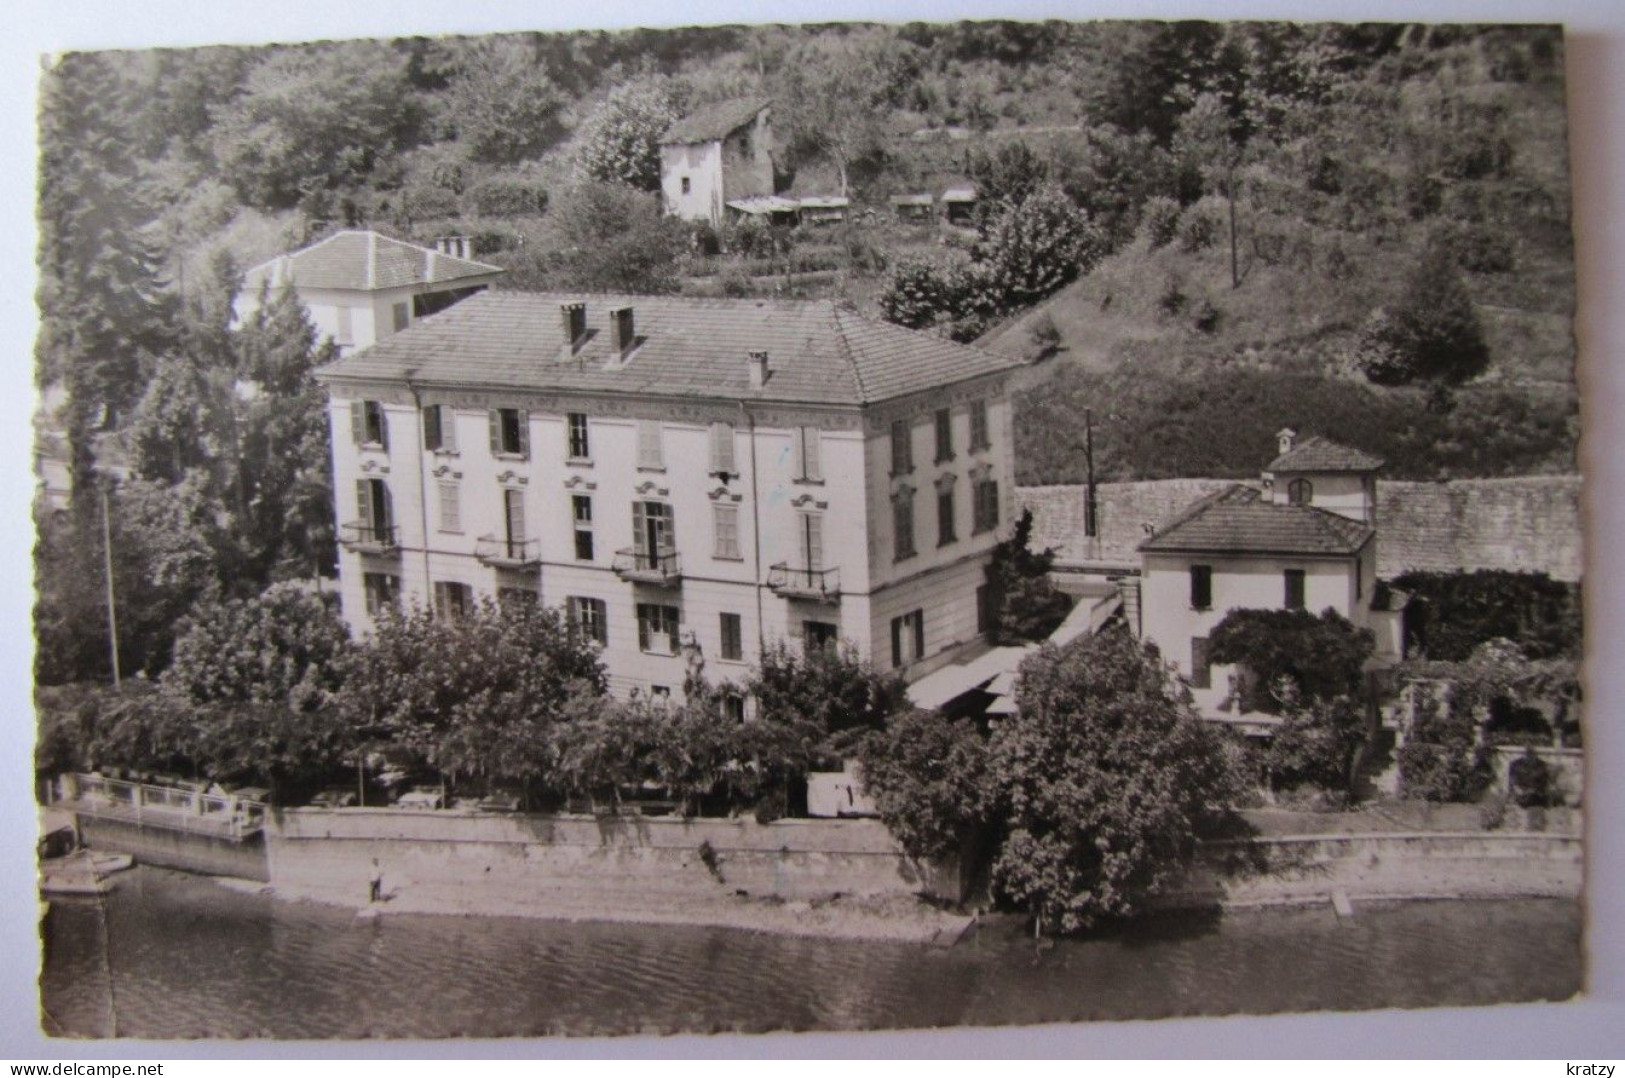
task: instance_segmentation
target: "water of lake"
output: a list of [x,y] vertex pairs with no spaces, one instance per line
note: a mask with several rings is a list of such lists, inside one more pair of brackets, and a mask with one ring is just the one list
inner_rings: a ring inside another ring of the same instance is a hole
[[41,982],[44,1030],[53,1035],[161,1038],[477,1037],[784,1030],[850,1030],[1484,1003],[1568,998],[1581,988],[1581,907],[1568,899],[1361,905],[1354,919],[1340,921],[1329,907],[1236,911],[1208,917],[1162,917],[1104,937],[1063,941],[1041,949],[1011,929],[985,930],[951,949],[778,937],[723,929],[399,915],[360,921],[348,911],[233,892],[205,878],[143,866],[123,874],[107,899],[58,900],[45,920],[47,955]]

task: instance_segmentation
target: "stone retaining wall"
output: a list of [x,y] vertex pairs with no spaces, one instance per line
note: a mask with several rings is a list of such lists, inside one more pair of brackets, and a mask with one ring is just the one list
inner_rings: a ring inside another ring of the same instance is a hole
[[76,825],[83,840],[91,849],[132,854],[138,862],[203,874],[237,877],[265,882],[271,879],[264,842],[257,836],[238,841],[201,834],[138,824],[134,822],[80,813]]
[[[1578,474],[1426,483],[1378,481],[1379,575],[1387,580],[1411,570],[1495,569],[1545,572],[1556,580],[1579,581],[1583,570],[1581,499],[1582,481]],[[1098,537],[1084,537],[1085,487],[1078,485],[1017,488],[1017,508],[1030,508],[1034,515],[1033,546],[1056,548],[1061,565],[1097,563],[1138,566],[1138,545],[1146,536],[1145,526],[1160,527],[1201,497],[1231,485],[1230,480],[1178,479],[1157,481],[1100,484],[1097,488]]]

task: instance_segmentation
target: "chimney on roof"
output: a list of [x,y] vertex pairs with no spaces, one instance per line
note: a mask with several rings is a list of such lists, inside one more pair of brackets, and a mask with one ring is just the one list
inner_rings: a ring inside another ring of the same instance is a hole
[[1292,450],[1297,432],[1290,427],[1281,429],[1277,434],[1279,455],[1284,455]]
[[611,309],[614,331],[614,346],[623,357],[631,350],[636,340],[635,333],[634,310],[633,306],[622,306]]
[[578,348],[586,331],[586,306],[583,301],[560,304],[562,326],[566,341],[572,351]]
[[769,352],[765,351],[750,351],[748,361],[750,389],[762,389],[767,381]]
[[438,237],[435,241],[435,249],[443,254],[460,259],[468,259],[471,254],[470,237],[453,235]]

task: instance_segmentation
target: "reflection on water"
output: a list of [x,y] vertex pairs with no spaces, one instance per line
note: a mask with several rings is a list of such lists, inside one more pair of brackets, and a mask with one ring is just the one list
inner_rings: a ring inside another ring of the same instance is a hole
[[1166,918],[1103,938],[1064,941],[1041,950],[1016,932],[987,931],[953,949],[785,938],[719,929],[397,915],[366,921],[341,910],[238,894],[200,877],[143,867],[124,874],[109,899],[58,901],[47,918],[47,957],[41,982],[46,1032],[80,1036],[195,1037],[420,1037],[863,1029],[1481,1003],[1566,998],[1580,988],[1580,911],[1573,900],[1532,900],[1363,906],[1352,921],[1339,921],[1329,908],[1242,911],[1202,918]]

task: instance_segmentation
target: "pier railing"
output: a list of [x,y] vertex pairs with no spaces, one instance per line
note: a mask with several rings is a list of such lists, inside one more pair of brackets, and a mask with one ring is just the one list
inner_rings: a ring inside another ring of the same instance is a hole
[[262,830],[266,805],[257,799],[179,787],[154,785],[94,775],[64,774],[58,778],[55,801],[61,808],[93,816],[138,824],[241,841]]

